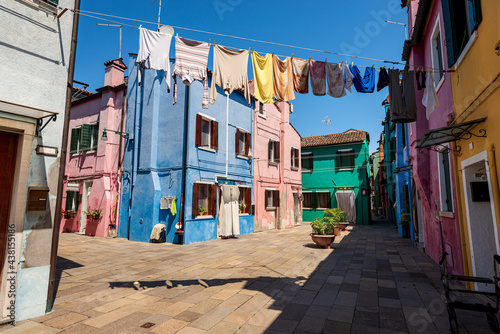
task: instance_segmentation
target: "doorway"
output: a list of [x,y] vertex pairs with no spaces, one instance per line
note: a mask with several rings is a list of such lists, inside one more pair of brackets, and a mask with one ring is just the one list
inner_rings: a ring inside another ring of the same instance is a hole
[[0,277],[3,277],[3,270],[5,263],[7,241],[10,209],[11,205],[14,181],[16,161],[18,142],[18,135],[4,132],[0,132],[0,215]]
[[83,186],[82,194],[80,218],[79,233],[84,234],[85,234],[86,228],[86,212],[90,210],[91,209],[88,205],[88,200],[90,196],[93,182],[92,180],[88,181],[84,181]]
[[418,239],[419,245],[422,249],[426,249],[425,248],[424,229],[422,217],[422,206],[421,197],[419,192],[417,189],[416,194],[416,213],[418,232]]
[[296,225],[301,225],[302,221],[302,217],[300,213],[300,201],[299,196],[297,192],[293,192],[294,207],[293,224]]
[[[494,273],[493,262],[492,258],[494,254],[499,254],[496,220],[492,197],[490,175],[486,151],[484,151],[462,162],[463,178],[463,183],[467,217],[467,225],[469,236],[472,266],[474,276],[493,278]],[[475,287],[479,290],[493,291],[493,287],[482,284],[476,283]]]

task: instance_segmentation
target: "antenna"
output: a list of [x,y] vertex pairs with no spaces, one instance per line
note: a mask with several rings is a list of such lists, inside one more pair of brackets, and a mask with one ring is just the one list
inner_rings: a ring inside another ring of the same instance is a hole
[[331,118],[330,120],[328,116],[326,116],[324,120],[321,120],[322,123],[325,123],[325,126],[329,128],[331,133]]
[[[161,9],[161,0],[159,0],[159,4],[158,19],[158,30],[160,29],[160,25]],[[152,0],[151,4],[153,4],[155,0]]]
[[105,24],[97,23],[97,25],[101,26],[118,27],[119,27],[119,58],[122,58],[121,55],[122,36],[122,25],[112,24]]

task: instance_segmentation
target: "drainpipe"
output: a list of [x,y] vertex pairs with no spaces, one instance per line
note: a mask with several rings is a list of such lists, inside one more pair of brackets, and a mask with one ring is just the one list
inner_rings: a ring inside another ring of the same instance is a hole
[[181,240],[181,244],[183,244],[183,237],[181,238],[183,235],[183,222],[185,222],[184,216],[186,216],[185,211],[185,204],[186,198],[185,200],[186,187],[187,179],[186,181],[187,173],[187,149],[188,145],[187,143],[188,139],[189,109],[189,104],[190,86],[188,85],[186,86],[185,109],[184,138],[183,143],[184,143],[183,156],[183,177],[181,199],[181,205],[179,215],[179,222],[180,228],[175,232]]
[[46,312],[51,312],[54,302],[56,266],[57,262],[57,253],[58,247],[61,216],[62,201],[64,185],[63,181],[64,179],[68,140],[71,105],[72,91],[74,72],[79,18],[80,0],[75,0],[75,7],[73,11],[73,20],[71,44],[70,58],[67,81],[66,100],[63,133],[61,149],[59,173],[59,179],[57,191],[57,196],[55,210],[54,224],[52,234],[52,240],[50,260],[50,264],[49,283],[47,297]]

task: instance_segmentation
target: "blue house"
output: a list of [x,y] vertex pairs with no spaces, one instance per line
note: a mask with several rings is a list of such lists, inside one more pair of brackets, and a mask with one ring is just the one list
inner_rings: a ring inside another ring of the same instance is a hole
[[[240,234],[253,233],[252,201],[253,195],[253,161],[251,155],[253,144],[253,106],[249,106],[240,92],[236,91],[228,97],[217,87],[219,95],[215,104],[206,109],[202,109],[203,84],[197,80],[187,87],[178,79],[177,103],[173,106],[173,89],[168,91],[164,71],[143,70],[140,86],[138,80],[139,73],[135,55],[130,55],[127,100],[127,113],[126,132],[130,135],[125,147],[120,216],[118,231],[119,236],[130,240],[148,242],[154,225],[160,223],[166,225],[166,242],[187,244],[215,239],[220,235],[221,224],[236,224]],[[223,189],[231,189],[230,203],[222,194]],[[173,198],[176,204],[176,211],[169,206]],[[176,231],[179,221],[182,232]],[[222,197],[226,199],[221,208]],[[174,69],[174,59],[170,67]]]

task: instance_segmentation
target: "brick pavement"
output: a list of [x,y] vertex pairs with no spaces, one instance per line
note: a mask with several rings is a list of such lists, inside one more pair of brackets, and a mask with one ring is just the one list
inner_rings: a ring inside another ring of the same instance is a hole
[[[59,283],[54,311],[42,317],[0,327],[2,333],[272,333],[449,333],[447,314],[443,302],[439,268],[428,257],[417,250],[408,239],[401,239],[390,225],[380,222],[372,225],[351,227],[336,239],[332,250],[314,248],[309,236],[310,228],[305,226],[283,231],[270,231],[242,236],[236,239],[218,240],[189,245],[155,244],[139,243],[121,239],[102,239],[73,234],[61,234],[58,267]],[[489,331],[484,314],[457,311],[462,333],[485,333]]]

